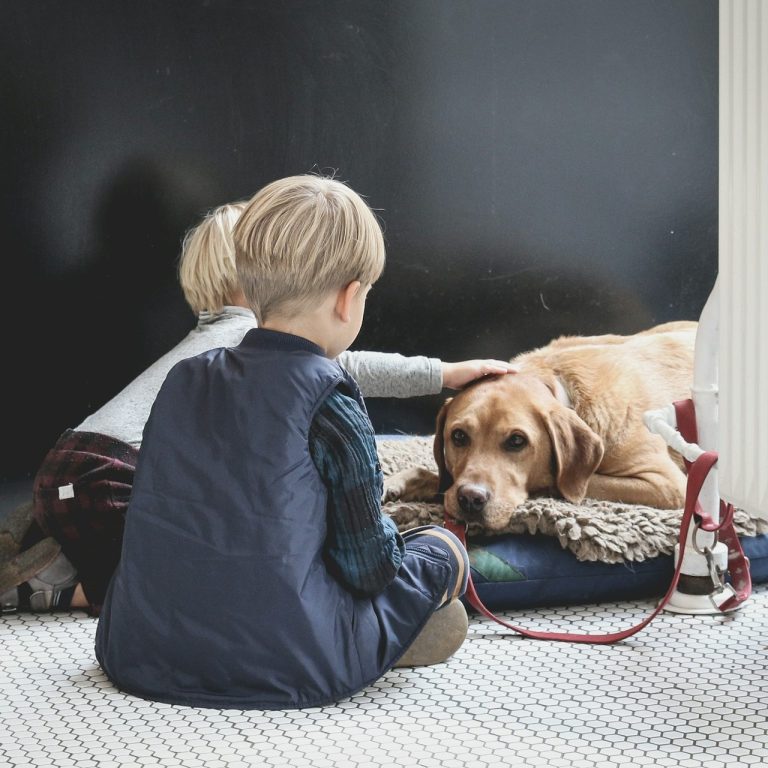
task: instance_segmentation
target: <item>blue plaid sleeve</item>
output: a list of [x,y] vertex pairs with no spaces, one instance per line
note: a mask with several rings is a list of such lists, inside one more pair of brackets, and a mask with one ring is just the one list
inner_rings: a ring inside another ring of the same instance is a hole
[[334,390],[319,408],[310,427],[309,442],[312,458],[327,488],[328,532],[326,542],[326,554],[330,570],[353,592],[364,595],[373,595],[382,591],[395,577],[405,551],[404,544],[395,524],[381,512],[383,477],[377,453],[373,428],[367,416],[354,399]]

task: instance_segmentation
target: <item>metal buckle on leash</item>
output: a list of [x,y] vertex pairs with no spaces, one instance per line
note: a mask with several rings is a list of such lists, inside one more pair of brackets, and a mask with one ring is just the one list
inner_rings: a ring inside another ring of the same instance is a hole
[[712,546],[716,546],[719,540],[717,531],[706,531],[706,529],[702,529],[700,523],[694,518],[691,539],[691,545],[695,552],[706,557],[709,565],[712,554],[709,546],[699,547],[697,540],[697,535],[700,530],[704,530],[706,533],[710,533],[713,537]]
[[706,559],[710,578],[713,585],[713,591],[707,596],[714,608],[721,611],[721,605],[733,597],[738,596],[733,586],[725,581],[725,571],[716,564],[713,554],[709,547],[705,547],[702,553]]
[[726,586],[724,576],[724,572],[716,563],[712,552],[709,547],[705,547],[702,554],[705,556],[710,577],[713,587],[713,593],[718,593],[723,591]]
[[[722,588],[708,595],[708,598],[712,605],[718,610],[722,610],[721,605],[732,597],[738,597],[737,593],[733,587],[729,584],[724,584]],[[719,598],[722,596],[723,599],[718,600],[714,599],[717,597]],[[724,597],[724,593],[728,593],[728,597]]]
[[[723,569],[717,565],[713,552],[708,546],[701,548],[696,544],[696,536],[699,526],[695,525],[691,540],[692,545],[696,552],[705,557],[708,571],[708,575],[712,583],[712,591],[706,596],[713,607],[719,611],[721,610],[721,605],[729,600],[738,596],[734,587],[725,581],[725,577],[726,569]],[[714,533],[714,544],[717,544],[717,533]]]
[[719,567],[716,563],[712,551],[706,546],[703,553],[706,559],[709,572],[709,576],[712,581],[713,587],[713,591],[707,595],[710,602],[718,611],[722,610],[721,606],[733,598],[737,598],[738,594],[733,585],[725,581],[725,576],[726,570]]

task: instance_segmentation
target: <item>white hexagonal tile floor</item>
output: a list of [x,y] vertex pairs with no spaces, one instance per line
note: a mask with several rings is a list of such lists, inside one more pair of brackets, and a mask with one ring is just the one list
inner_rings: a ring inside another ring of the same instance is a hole
[[[768,765],[768,586],[760,586],[743,610],[728,616],[686,616],[663,614],[631,639],[612,646],[590,646],[520,639],[489,621],[472,615],[469,638],[451,661],[432,668],[392,671],[365,692],[331,707],[279,712],[193,709],[149,702],[116,692],[97,666],[92,652],[96,620],[77,612],[52,616],[12,615],[0,616],[0,766],[102,768],[124,766],[227,768],[254,766],[337,768],[349,766],[413,766],[441,768],[516,766],[578,768],[626,766],[678,766],[685,768]],[[542,629],[562,628],[601,631],[630,625],[652,609],[651,600],[503,614],[509,620]]]

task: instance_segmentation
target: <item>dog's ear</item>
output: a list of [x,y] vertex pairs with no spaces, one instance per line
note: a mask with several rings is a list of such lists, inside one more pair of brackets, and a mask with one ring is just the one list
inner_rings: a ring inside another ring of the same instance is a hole
[[557,464],[556,473],[556,484],[559,491],[565,499],[573,503],[580,503],[585,496],[589,480],[603,459],[604,447],[602,439],[571,409],[563,408],[553,410],[546,420]]
[[437,415],[433,447],[434,457],[438,468],[439,478],[438,493],[444,493],[453,483],[453,478],[445,465],[443,432],[449,404],[452,402],[453,398],[448,398],[443,404]]

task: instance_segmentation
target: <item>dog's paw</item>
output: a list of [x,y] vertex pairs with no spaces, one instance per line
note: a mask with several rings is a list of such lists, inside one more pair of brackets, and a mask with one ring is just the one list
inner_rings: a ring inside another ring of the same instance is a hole
[[382,499],[383,503],[398,501],[404,502],[433,501],[438,494],[439,485],[437,473],[422,467],[415,467],[403,470],[385,478]]
[[416,527],[427,525],[443,525],[444,511],[441,504],[426,502],[403,502],[395,501],[385,506],[383,511],[396,525],[401,533]]

